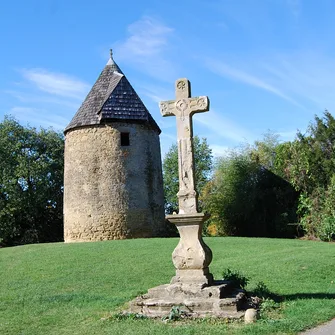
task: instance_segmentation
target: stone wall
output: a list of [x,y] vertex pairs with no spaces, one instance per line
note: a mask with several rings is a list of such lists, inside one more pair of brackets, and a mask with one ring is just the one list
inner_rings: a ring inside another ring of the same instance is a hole
[[[65,146],[64,197],[64,242],[106,240],[158,236],[163,236],[165,231],[163,185],[159,137],[156,131],[141,124],[131,124],[118,122],[105,125],[98,125],[71,130],[66,133]],[[130,146],[121,146],[120,139],[120,132],[129,133]]]

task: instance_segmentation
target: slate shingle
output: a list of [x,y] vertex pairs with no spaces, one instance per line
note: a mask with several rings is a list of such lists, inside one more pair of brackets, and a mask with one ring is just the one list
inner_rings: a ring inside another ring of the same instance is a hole
[[139,97],[127,79],[122,73],[120,69],[111,57],[108,62],[77,112],[69,124],[65,129],[66,132],[71,129],[78,127],[118,121],[129,122],[137,122],[146,123],[155,129],[160,133],[160,129]]

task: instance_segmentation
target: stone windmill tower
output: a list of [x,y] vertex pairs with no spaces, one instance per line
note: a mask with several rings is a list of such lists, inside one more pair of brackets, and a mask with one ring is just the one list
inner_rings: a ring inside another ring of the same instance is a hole
[[159,236],[163,234],[165,230],[163,186],[159,135],[160,129],[127,79],[114,61],[111,53],[111,57],[79,109],[65,130],[64,206],[64,236],[65,242],[118,239]]

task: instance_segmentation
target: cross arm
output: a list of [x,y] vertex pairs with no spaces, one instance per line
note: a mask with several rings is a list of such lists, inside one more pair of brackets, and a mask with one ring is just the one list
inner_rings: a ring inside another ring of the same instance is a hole
[[200,96],[198,97],[190,98],[190,112],[193,114],[199,112],[204,112],[209,111],[209,100],[207,96]]
[[175,100],[170,100],[168,101],[164,101],[160,102],[159,107],[160,107],[160,111],[163,117],[164,116],[172,116],[176,114],[174,113],[175,107]]

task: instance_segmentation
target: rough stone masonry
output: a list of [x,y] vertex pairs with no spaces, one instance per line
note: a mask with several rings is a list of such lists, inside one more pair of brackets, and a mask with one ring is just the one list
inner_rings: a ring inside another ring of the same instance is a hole
[[64,242],[92,241],[143,237],[162,236],[165,232],[164,202],[162,172],[159,135],[161,131],[145,106],[127,79],[114,61],[111,53],[110,59],[79,109],[65,130],[64,205]]

